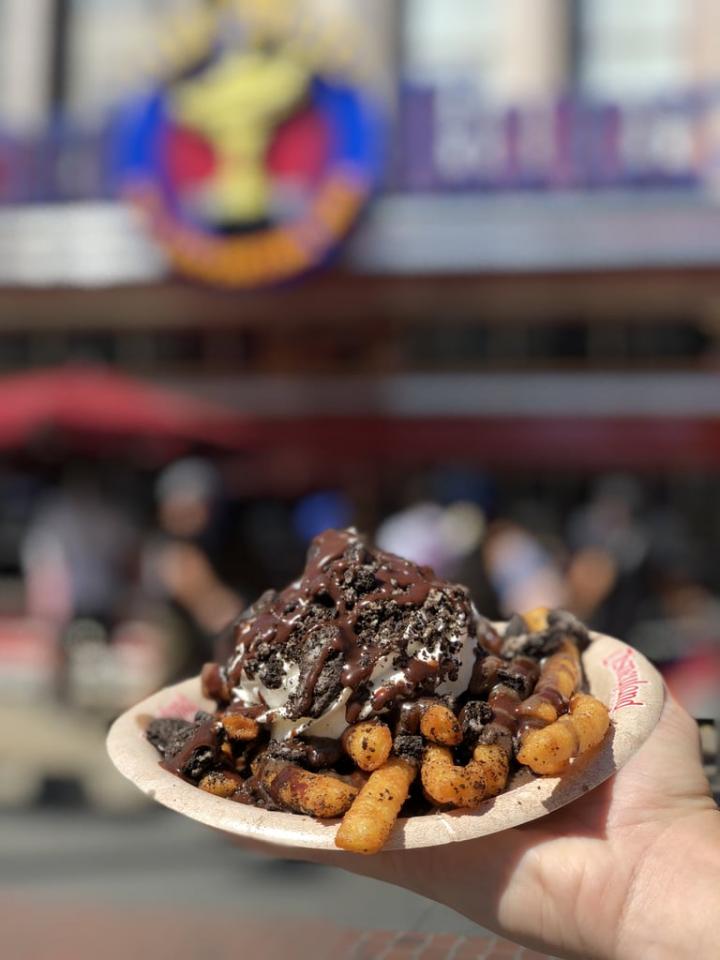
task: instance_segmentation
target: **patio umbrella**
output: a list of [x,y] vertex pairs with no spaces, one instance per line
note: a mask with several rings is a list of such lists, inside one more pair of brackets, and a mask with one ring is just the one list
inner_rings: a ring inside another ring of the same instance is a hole
[[107,368],[75,365],[58,368],[32,371],[0,378],[0,450],[22,449],[44,436],[61,437],[63,442],[93,450],[114,447],[120,442],[163,443],[175,453],[192,446],[208,446],[235,451],[243,449],[250,437],[251,429],[236,413],[186,394],[166,389]]

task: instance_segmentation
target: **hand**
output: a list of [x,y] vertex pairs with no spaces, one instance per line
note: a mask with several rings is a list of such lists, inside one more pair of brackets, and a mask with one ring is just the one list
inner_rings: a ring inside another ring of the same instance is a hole
[[389,852],[365,858],[340,852],[319,853],[311,859],[398,885],[445,904],[478,923],[510,939],[557,956],[585,960],[703,960],[718,957],[717,918],[720,912],[720,817],[701,766],[697,725],[673,699],[668,698],[659,724],[647,742],[615,777],[576,802],[533,823],[477,840],[422,850]]

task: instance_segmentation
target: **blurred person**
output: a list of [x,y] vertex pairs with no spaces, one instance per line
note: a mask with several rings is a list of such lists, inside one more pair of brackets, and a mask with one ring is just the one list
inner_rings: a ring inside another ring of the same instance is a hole
[[647,598],[637,623],[633,624],[628,634],[628,641],[654,660],[661,670],[671,689],[686,709],[699,718],[713,718],[720,723],[720,600],[699,578],[693,564],[690,568],[670,563],[668,557],[667,566],[654,570],[652,595]]
[[128,580],[137,539],[137,531],[131,518],[119,510],[102,495],[94,475],[89,468],[81,464],[74,464],[67,471],[63,484],[41,500],[24,536],[21,548],[21,562],[26,584],[27,609],[30,616],[52,621],[61,626],[76,618],[93,619],[108,628],[113,621]]
[[25,584],[26,608],[29,617],[51,624],[56,635],[55,696],[60,703],[72,700],[77,661],[90,639],[100,657],[104,657],[128,587],[137,544],[137,531],[130,516],[117,508],[100,490],[97,468],[76,461],[66,468],[62,484],[40,500],[22,541],[20,555]]
[[484,560],[489,580],[497,594],[500,613],[506,617],[516,612],[530,610],[539,606],[563,608],[567,606],[568,593],[562,573],[554,556],[532,532],[514,521],[498,520],[489,527],[483,550]]
[[[45,490],[42,478],[35,472],[13,466],[5,465],[0,472],[0,498],[3,504],[2,524],[0,522],[0,571],[2,575],[16,577],[21,551],[28,527],[36,511],[37,505]],[[19,604],[13,607],[13,612],[18,612],[25,607],[24,596]]]
[[270,496],[249,501],[245,504],[241,517],[241,531],[245,564],[241,573],[242,581],[249,594],[256,596],[269,586],[279,588],[294,578],[298,568],[302,567],[306,551],[306,545],[298,534],[296,526],[293,505],[284,499]]
[[590,621],[594,619],[596,612],[611,593],[617,579],[617,569],[613,559],[609,552],[601,547],[588,546],[579,550],[570,558],[565,575],[568,594],[567,607],[583,621]]
[[375,538],[377,544],[381,549],[407,558],[420,565],[427,565],[440,572],[447,559],[447,550],[438,535],[444,510],[439,504],[427,501],[415,503],[403,510],[389,516],[379,525]]
[[142,580],[148,596],[166,601],[171,609],[176,639],[173,673],[178,676],[195,669],[213,655],[212,641],[242,610],[244,603],[240,596],[227,586],[216,571],[214,561],[219,549],[221,537],[218,509],[221,497],[220,477],[212,464],[199,458],[188,458],[171,464],[158,477],[155,490],[157,506],[158,529],[148,540],[142,557]]
[[485,529],[485,517],[483,511],[474,503],[461,501],[445,506],[428,501],[416,503],[405,509],[386,518],[378,527],[375,539],[381,549],[408,558],[421,565],[430,566],[442,576],[453,577],[464,561],[481,543]]
[[497,595],[489,579],[483,558],[483,543],[487,532],[488,518],[496,514],[499,496],[498,484],[494,477],[483,471],[457,463],[451,463],[435,468],[430,474],[427,483],[432,499],[447,507],[444,525],[449,536],[459,547],[446,574],[448,578],[464,584],[469,589],[478,610],[491,619],[500,619]]
[[597,628],[613,635],[626,635],[629,625],[636,620],[645,590],[650,544],[648,522],[641,517],[644,491],[637,479],[624,474],[609,474],[598,478],[588,502],[573,513],[568,522],[567,537],[572,556],[568,571],[569,603],[576,613],[590,619]]
[[649,545],[646,531],[638,519],[643,500],[643,491],[638,481],[625,474],[603,475],[596,483],[588,503],[573,514],[569,520],[568,532],[571,543],[578,546],[602,546],[613,556],[620,572],[628,572],[637,569],[648,554]]
[[208,546],[213,530],[213,518],[221,490],[220,478],[217,471],[210,462],[201,458],[192,457],[177,461],[165,468],[157,478],[155,489],[158,519],[161,527],[167,534],[180,539],[193,540]]

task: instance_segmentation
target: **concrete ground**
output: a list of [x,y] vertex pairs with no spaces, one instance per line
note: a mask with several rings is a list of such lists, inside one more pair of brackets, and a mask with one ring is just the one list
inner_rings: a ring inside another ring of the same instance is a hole
[[530,958],[539,956],[497,940],[450,910],[390,886],[323,867],[268,860],[242,852],[203,827],[155,807],[125,818],[94,815],[84,810],[39,808],[32,811],[0,814],[0,924],[3,960],[115,960],[143,960],[147,956],[177,960],[227,960],[248,956],[256,960],[351,957],[361,960],[497,958]]

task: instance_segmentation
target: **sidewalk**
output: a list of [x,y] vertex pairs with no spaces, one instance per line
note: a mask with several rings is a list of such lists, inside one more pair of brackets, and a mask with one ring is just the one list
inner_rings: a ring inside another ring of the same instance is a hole
[[258,960],[463,960],[543,960],[541,955],[489,936],[464,936],[455,934],[354,930],[318,922],[250,922],[223,912],[122,907],[89,908],[87,904],[59,905],[0,897],[0,929],[2,933],[4,960],[147,960],[240,960],[246,956]]
[[102,817],[83,810],[42,810],[0,815],[0,926],[3,960],[308,960],[538,960],[539,956],[497,939],[449,909],[389,885],[320,866],[256,857],[226,843],[223,837],[185,819],[154,807],[139,816]]

